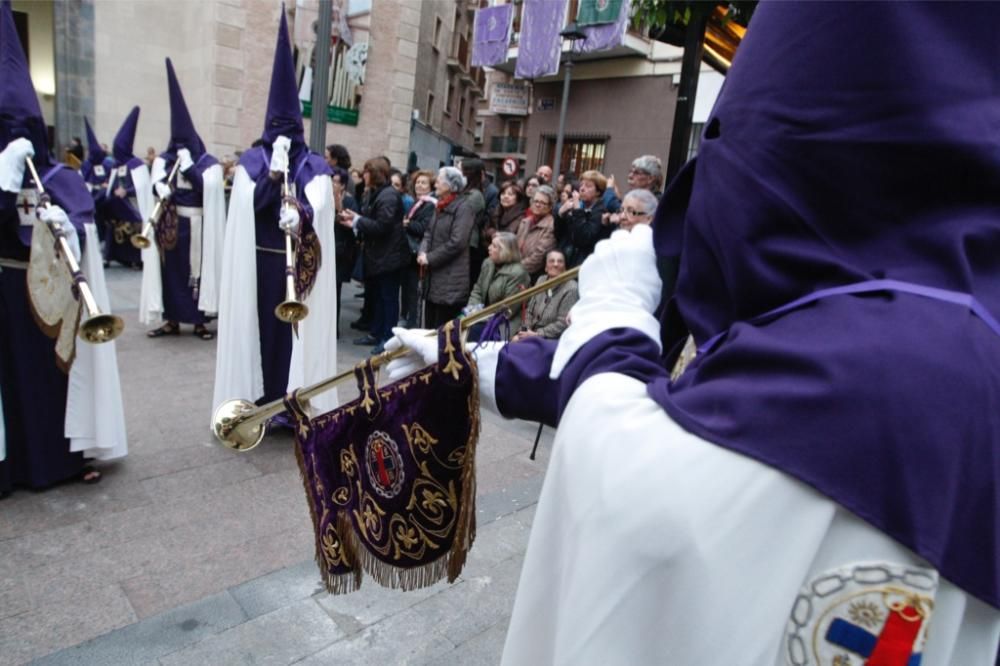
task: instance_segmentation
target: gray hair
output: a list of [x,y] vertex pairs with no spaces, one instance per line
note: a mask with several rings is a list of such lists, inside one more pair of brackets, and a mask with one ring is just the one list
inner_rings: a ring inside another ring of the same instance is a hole
[[503,264],[520,262],[521,258],[516,235],[510,232],[498,232],[494,239],[500,241],[502,248],[498,256],[497,264]]
[[662,163],[660,159],[654,155],[643,155],[633,160],[631,164],[631,168],[639,169],[647,173],[659,184],[662,178]]
[[633,189],[626,194],[622,202],[623,207],[629,199],[634,200],[642,209],[650,214],[655,213],[658,203],[656,196],[646,189]]
[[535,195],[541,194],[546,197],[549,201],[550,208],[554,208],[558,199],[554,189],[550,185],[542,184],[535,190]]
[[459,168],[448,166],[439,168],[438,176],[445,179],[451,192],[457,194],[461,193],[464,189],[466,184],[466,180]]

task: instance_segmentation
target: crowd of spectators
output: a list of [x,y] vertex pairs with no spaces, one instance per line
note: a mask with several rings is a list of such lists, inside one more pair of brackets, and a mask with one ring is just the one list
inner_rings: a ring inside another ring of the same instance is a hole
[[[613,177],[596,170],[556,174],[545,164],[526,178],[493,184],[479,159],[465,159],[459,167],[443,166],[437,172],[413,168],[408,175],[393,167],[384,156],[368,160],[361,171],[351,167],[350,155],[343,145],[328,146],[325,157],[332,168],[339,226],[337,233],[338,305],[342,283],[353,279],[364,283],[364,302],[361,318],[350,326],[367,334],[353,341],[380,353],[395,324],[409,328],[434,328],[505,299],[534,284],[542,284],[583,263],[598,243],[617,229],[631,230],[636,224],[651,224],[662,188],[662,162],[653,154],[633,159],[624,192]],[[568,325],[567,314],[577,299],[577,284],[572,280],[540,292],[527,302],[506,312],[507,325],[501,328],[509,339],[517,341],[533,336],[557,338]]]

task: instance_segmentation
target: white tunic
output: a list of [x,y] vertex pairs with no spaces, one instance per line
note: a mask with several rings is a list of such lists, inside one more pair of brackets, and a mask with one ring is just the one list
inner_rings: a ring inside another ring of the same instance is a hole
[[[644,383],[610,372],[590,378],[576,390],[562,417],[534,522],[502,660],[510,666],[551,664],[596,665],[678,664],[766,665],[792,663],[789,656],[790,616],[801,588],[829,570],[864,563],[888,563],[934,571],[922,559],[807,486],[770,467],[707,442],[680,428],[646,393]],[[1000,636],[1000,612],[941,579],[937,586],[922,665],[993,665]],[[844,663],[863,664],[863,658],[854,654]]]

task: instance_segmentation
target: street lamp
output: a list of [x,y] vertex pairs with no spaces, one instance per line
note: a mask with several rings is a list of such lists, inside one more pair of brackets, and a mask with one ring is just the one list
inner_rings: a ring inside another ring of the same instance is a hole
[[576,41],[587,37],[586,33],[582,32],[574,21],[560,32],[560,37],[571,40],[571,47],[564,65],[564,78],[562,100],[556,143],[553,170],[553,178],[557,179],[561,169],[561,163],[566,117],[573,64],[572,59]]

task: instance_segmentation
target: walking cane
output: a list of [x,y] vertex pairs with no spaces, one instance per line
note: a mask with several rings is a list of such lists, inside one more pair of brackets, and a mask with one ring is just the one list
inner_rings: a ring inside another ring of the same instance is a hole
[[539,422],[539,425],[533,447],[529,457],[530,460],[534,461],[536,457],[536,453],[542,431],[545,425]]
[[418,271],[418,297],[417,306],[418,312],[417,323],[417,327],[421,329],[425,327],[425,307],[427,279],[427,275],[428,271],[426,266],[420,265]]

